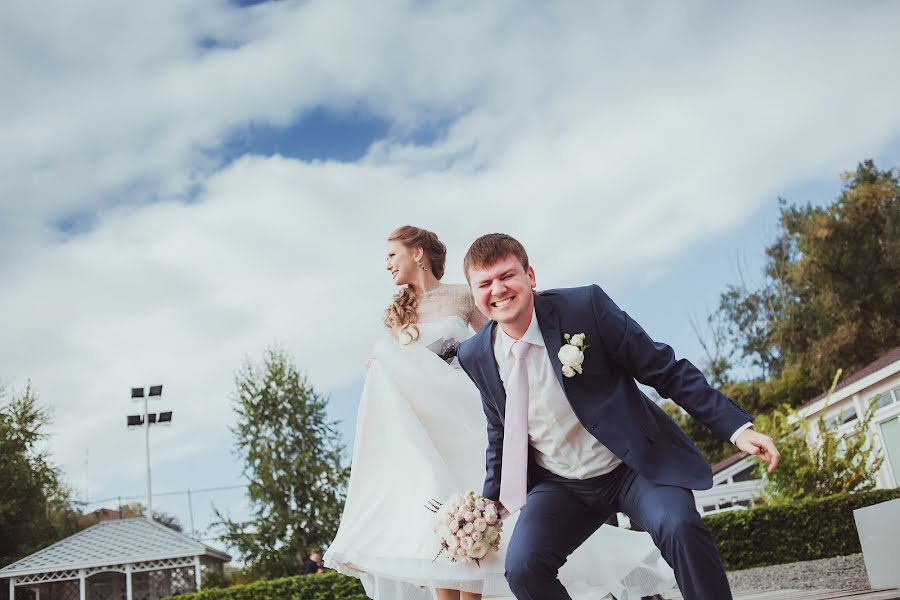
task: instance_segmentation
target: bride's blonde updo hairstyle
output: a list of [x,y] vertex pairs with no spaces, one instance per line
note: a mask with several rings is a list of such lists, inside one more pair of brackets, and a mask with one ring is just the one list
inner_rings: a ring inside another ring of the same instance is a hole
[[[446,247],[433,232],[417,227],[407,225],[398,228],[389,235],[388,241],[398,242],[408,249],[422,248],[424,253],[422,262],[423,268],[430,269],[439,281],[445,272]],[[391,329],[395,337],[400,338],[403,332],[410,342],[418,339],[419,333],[416,326],[418,299],[415,290],[408,284],[395,295],[392,302],[385,311],[384,323],[387,328]]]

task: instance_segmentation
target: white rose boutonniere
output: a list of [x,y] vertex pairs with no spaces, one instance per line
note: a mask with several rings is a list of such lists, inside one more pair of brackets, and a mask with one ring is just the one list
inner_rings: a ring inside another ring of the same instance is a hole
[[561,348],[558,354],[558,357],[562,364],[562,374],[570,378],[582,373],[582,366],[584,359],[584,354],[588,350],[589,346],[585,344],[585,333],[580,333],[573,336],[567,333],[563,336],[566,342]]

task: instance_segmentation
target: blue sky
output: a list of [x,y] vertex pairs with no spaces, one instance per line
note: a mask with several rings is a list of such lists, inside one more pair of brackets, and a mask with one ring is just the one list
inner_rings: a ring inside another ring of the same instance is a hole
[[350,162],[358,160],[365,156],[371,144],[385,136],[391,127],[386,121],[357,112],[334,112],[325,107],[318,107],[301,116],[296,122],[283,127],[274,126],[267,123],[250,123],[231,134],[221,151],[221,156],[226,160],[233,160],[247,154],[269,156],[276,154],[304,161],[329,161]]
[[[840,191],[839,173],[870,157],[883,167],[900,165],[900,83],[888,77],[900,47],[893,29],[900,7],[889,2],[852,6],[805,3],[720,6],[705,2],[627,6],[579,2],[525,7],[512,1],[465,5],[394,0],[382,3],[278,2],[256,4],[203,0],[126,7],[112,0],[87,0],[46,10],[20,4],[0,8],[0,77],[17,83],[0,101],[0,276],[6,284],[0,299],[0,379],[14,392],[30,381],[56,417],[49,449],[77,493],[100,499],[143,494],[143,455],[139,435],[124,429],[129,387],[162,383],[176,423],[153,434],[154,489],[159,492],[227,486],[241,482],[231,440],[233,375],[245,357],[257,360],[271,343],[285,347],[330,402],[349,444],[365,361],[393,287],[383,269],[384,235],[407,222],[435,230],[449,246],[447,281],[462,281],[460,262],[470,240],[487,231],[507,230],[526,244],[543,288],[599,283],[652,334],[692,360],[703,359],[687,317],[711,309],[726,286],[738,280],[738,260],[751,278],[759,273],[763,249],[776,233],[779,195],[793,202],[829,203]],[[195,526],[205,530],[213,518],[210,503],[241,517],[245,510],[240,490],[194,495]],[[186,496],[164,496],[156,504],[189,523]],[[84,455],[92,457],[86,487]]]

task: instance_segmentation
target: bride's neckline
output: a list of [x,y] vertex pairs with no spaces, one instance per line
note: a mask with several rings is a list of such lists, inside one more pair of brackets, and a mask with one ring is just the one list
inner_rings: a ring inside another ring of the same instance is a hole
[[442,289],[443,288],[445,284],[441,283],[439,286],[429,291],[426,291],[419,295],[423,297],[427,296]]

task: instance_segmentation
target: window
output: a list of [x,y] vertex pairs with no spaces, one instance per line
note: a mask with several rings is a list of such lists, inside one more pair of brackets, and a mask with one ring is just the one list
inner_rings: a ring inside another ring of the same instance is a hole
[[850,404],[847,408],[843,409],[838,413],[826,418],[825,421],[825,425],[827,429],[833,429],[837,427],[851,422],[857,419],[858,417],[855,407]]
[[748,481],[758,479],[755,472],[756,468],[754,465],[744,469],[733,476],[733,481],[735,482]]
[[894,403],[895,402],[900,401],[900,387],[882,393],[872,398],[872,401],[877,401],[877,406],[876,410],[878,410]]

